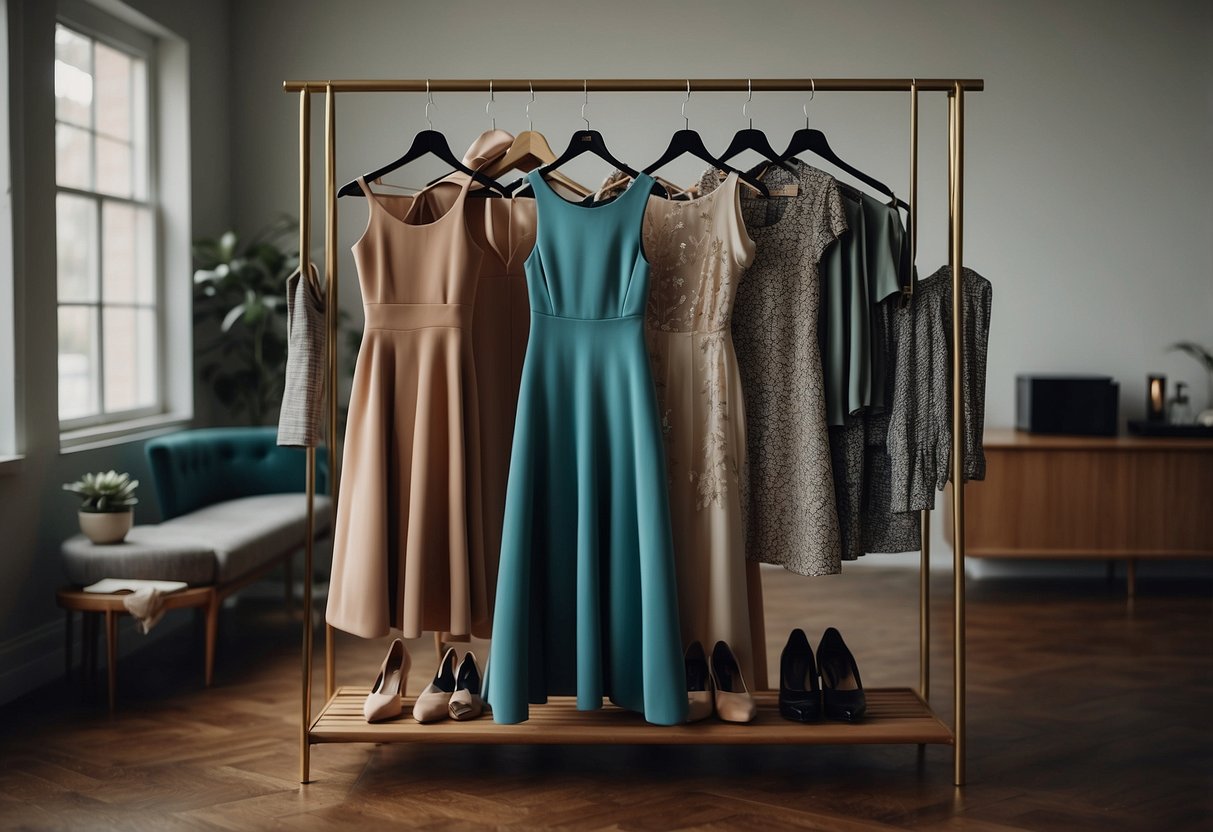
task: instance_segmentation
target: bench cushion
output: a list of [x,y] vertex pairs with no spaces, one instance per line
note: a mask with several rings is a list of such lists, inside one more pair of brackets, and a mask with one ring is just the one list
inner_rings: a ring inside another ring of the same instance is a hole
[[[303,545],[306,520],[306,497],[301,492],[250,496],[211,504],[164,522],[158,528],[175,535],[177,539],[206,546],[214,553],[214,582],[223,583],[239,577]],[[330,499],[318,494],[315,499],[315,529],[317,536],[326,531],[330,523]],[[133,577],[126,575],[109,575],[109,577]]]
[[213,548],[202,541],[182,539],[180,534],[158,526],[134,526],[128,533],[125,541],[119,544],[95,545],[83,535],[77,535],[64,542],[62,550],[67,578],[74,585],[88,585],[104,578],[118,578],[184,581],[192,586],[212,584],[215,580],[216,560]]

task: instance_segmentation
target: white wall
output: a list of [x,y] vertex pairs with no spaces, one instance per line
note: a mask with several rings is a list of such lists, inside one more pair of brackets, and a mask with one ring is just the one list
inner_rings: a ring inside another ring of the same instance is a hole
[[[1095,0],[1007,2],[869,0],[841,2],[616,2],[592,4],[517,0],[512,3],[260,0],[233,7],[233,205],[238,228],[253,229],[281,210],[297,214],[297,99],[279,91],[286,78],[498,77],[929,76],[985,78],[987,91],[967,96],[965,261],[992,280],[995,287],[988,374],[987,425],[1014,424],[1014,375],[1030,371],[1108,373],[1121,380],[1121,421],[1143,415],[1145,375],[1152,370],[1191,382],[1198,406],[1209,392],[1197,364],[1164,348],[1181,337],[1213,345],[1213,153],[1213,6],[1201,0],[1166,0],[1149,4]],[[843,157],[904,193],[908,179],[908,95],[820,93],[809,111]],[[400,154],[423,123],[423,95],[340,95],[337,177],[339,184]],[[656,157],[680,122],[678,94],[598,94],[590,96],[589,116],[619,157],[641,164]],[[941,93],[923,96],[919,262],[925,276],[946,260],[946,101]],[[486,125],[485,95],[439,93],[433,119],[458,152]],[[695,94],[687,111],[710,147],[721,149],[740,123],[741,95]],[[801,124],[801,95],[757,94],[751,111],[777,147]],[[579,122],[580,95],[540,95],[532,113],[558,152]],[[341,304],[358,317],[360,302],[348,248],[366,223],[364,202],[341,200]],[[320,97],[314,99],[316,255],[322,240]],[[496,109],[499,127],[523,130],[525,94],[499,94]],[[686,162],[669,172],[688,179],[696,167]]]
[[[10,97],[13,151],[15,274],[17,322],[16,371],[21,388],[18,417],[24,429],[21,466],[0,475],[0,702],[42,682],[62,669],[62,614],[54,605],[54,590],[64,582],[57,544],[78,530],[74,501],[59,488],[85,471],[115,469],[130,471],[144,482],[136,515],[140,522],[151,522],[159,515],[140,442],[128,442],[99,449],[59,453],[56,365],[53,46],[55,3],[32,0],[9,0]],[[193,183],[191,208],[195,234],[210,234],[229,225],[228,58],[227,0],[171,4],[149,0],[131,0],[128,4],[188,42],[193,81],[189,103]],[[191,281],[190,273],[166,275],[168,280]]]
[[[1193,382],[1199,404],[1208,391],[1194,361],[1163,352],[1169,341],[1189,337],[1213,344],[1213,247],[1210,243],[1213,127],[1213,8],[1206,2],[904,2],[623,2],[576,4],[522,0],[512,3],[260,0],[233,7],[233,199],[238,226],[252,229],[278,210],[297,213],[297,101],[279,90],[284,78],[726,76],[973,76],[986,78],[987,91],[967,97],[966,261],[996,285],[988,389],[988,424],[1012,424],[1015,373],[1038,370],[1111,373],[1122,382],[1122,417],[1142,414],[1146,373],[1154,369]],[[844,158],[904,192],[907,179],[907,95],[820,93],[809,110]],[[422,120],[422,95],[339,96],[338,182],[399,155]],[[618,155],[635,163],[654,159],[680,121],[678,94],[591,95],[588,114]],[[946,259],[945,99],[924,95],[920,267],[929,272]],[[439,94],[433,120],[459,151],[486,125],[484,95]],[[721,149],[740,122],[740,95],[694,95],[688,111],[710,146]],[[778,147],[802,121],[799,95],[758,94],[752,112]],[[532,113],[558,151],[578,122],[579,95],[541,95]],[[348,247],[364,225],[366,205],[361,200],[342,200],[343,306],[359,309]],[[497,95],[498,125],[521,130],[524,95]],[[317,191],[321,172],[319,131],[315,132]],[[312,107],[319,125],[322,99]]]

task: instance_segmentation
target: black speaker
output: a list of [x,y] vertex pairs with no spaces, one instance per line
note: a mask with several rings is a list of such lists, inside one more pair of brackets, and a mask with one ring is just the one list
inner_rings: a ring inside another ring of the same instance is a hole
[[1118,395],[1118,382],[1106,376],[1038,375],[1017,375],[1016,380],[1016,427],[1030,433],[1112,436],[1117,435]]

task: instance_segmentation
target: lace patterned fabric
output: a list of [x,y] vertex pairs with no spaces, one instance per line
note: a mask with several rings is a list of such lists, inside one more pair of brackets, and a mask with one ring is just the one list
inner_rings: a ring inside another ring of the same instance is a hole
[[646,337],[662,420],[679,590],[680,625],[684,644],[697,639],[707,646],[724,639],[732,646],[746,678],[753,681],[751,633],[748,613],[747,572],[740,486],[745,463],[745,410],[729,324],[738,280],[755,251],[742,223],[735,175],[718,189],[698,199],[678,202],[651,197],[642,226],[644,248],[651,263],[650,290],[646,311]]
[[[744,224],[756,246],[755,258],[738,285],[731,324],[741,381],[745,391],[749,491],[741,496],[746,515],[747,553],[750,559],[779,565],[806,576],[837,574],[841,569],[839,528],[825,415],[824,383],[818,333],[821,298],[819,263],[826,247],[848,227],[837,182],[825,173],[793,159],[791,172],[774,166],[763,179],[775,192],[794,195],[740,200]],[[710,170],[701,177],[700,192],[709,192],[721,185],[720,173]]]

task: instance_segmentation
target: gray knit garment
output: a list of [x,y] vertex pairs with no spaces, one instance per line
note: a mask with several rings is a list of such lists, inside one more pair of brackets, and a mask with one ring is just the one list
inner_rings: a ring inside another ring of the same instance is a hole
[[[912,303],[894,314],[894,388],[887,443],[891,464],[891,512],[908,512],[934,508],[935,491],[943,488],[949,479],[951,440],[951,375],[952,283],[950,267],[945,266],[916,284]],[[985,462],[983,443],[985,377],[992,298],[991,282],[965,267],[961,283],[963,309],[962,402],[964,410],[963,471],[965,480],[984,480]]]
[[284,446],[316,447],[323,438],[323,423],[326,339],[325,324],[325,298],[314,266],[310,264],[306,280],[298,269],[286,280],[288,349],[283,399],[280,413],[277,444]]

